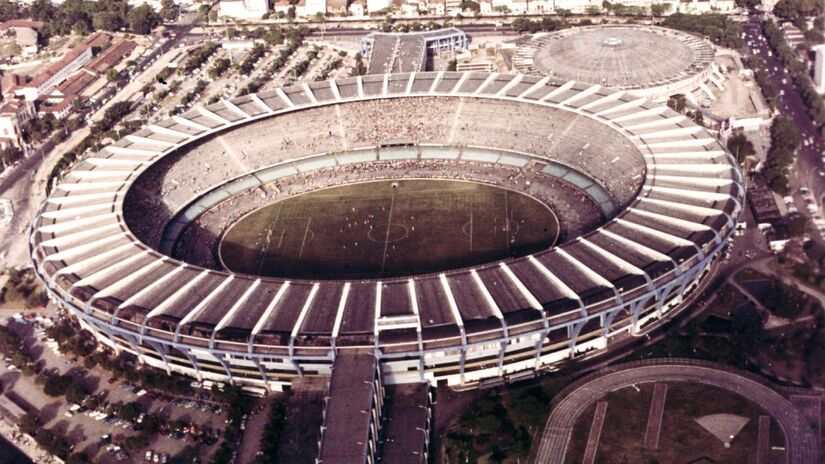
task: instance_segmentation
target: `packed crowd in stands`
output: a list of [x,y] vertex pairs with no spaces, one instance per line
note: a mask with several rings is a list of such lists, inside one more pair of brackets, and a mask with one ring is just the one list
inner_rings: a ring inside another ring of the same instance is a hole
[[224,201],[202,215],[184,231],[175,250],[175,256],[193,264],[216,269],[221,267],[216,258],[217,254],[218,239],[228,227],[250,212],[266,205],[297,195],[328,187],[373,180],[411,178],[465,180],[485,183],[528,194],[551,207],[558,218],[560,227],[560,241],[575,237],[596,227],[603,220],[597,206],[585,195],[565,182],[540,172],[540,166],[529,166],[525,169],[475,162],[436,159],[424,160],[384,161],[341,166],[283,178],[264,187],[249,190]]
[[[339,153],[361,147],[371,147],[390,144],[422,144],[487,147],[526,153],[555,160],[585,173],[604,186],[616,205],[625,205],[634,198],[644,178],[644,161],[637,148],[628,140],[606,125],[566,111],[515,102],[468,97],[412,97],[362,101],[307,109],[244,126],[207,140],[177,154],[169,155],[149,168],[133,185],[125,209],[127,223],[141,240],[153,247],[158,246],[163,227],[169,219],[191,201],[226,181],[281,162],[324,153]],[[324,178],[325,185],[349,182],[351,178],[375,173],[368,171],[346,173],[351,168],[341,167],[341,179]]]

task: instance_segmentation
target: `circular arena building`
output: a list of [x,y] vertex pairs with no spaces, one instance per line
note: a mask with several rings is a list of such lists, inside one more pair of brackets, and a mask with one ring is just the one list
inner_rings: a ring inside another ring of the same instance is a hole
[[55,300],[109,347],[134,354],[144,363],[206,381],[228,381],[262,391],[282,390],[300,376],[327,375],[336,356],[349,349],[375,354],[384,383],[430,382],[453,385],[477,383],[489,378],[518,378],[588,351],[608,351],[617,336],[638,334],[681,303],[707,273],[735,228],[745,192],[734,159],[702,128],[666,107],[628,93],[590,84],[521,75],[440,72],[365,76],[300,85],[221,101],[142,128],[80,161],[57,185],[33,224],[29,245],[36,271]]
[[715,49],[711,42],[687,33],[655,26],[621,25],[600,25],[572,28],[552,33],[539,35],[518,49],[513,59],[514,66],[519,72],[606,86],[620,90],[632,90],[636,93],[656,99],[663,99],[675,93],[689,93],[708,80],[711,75]]

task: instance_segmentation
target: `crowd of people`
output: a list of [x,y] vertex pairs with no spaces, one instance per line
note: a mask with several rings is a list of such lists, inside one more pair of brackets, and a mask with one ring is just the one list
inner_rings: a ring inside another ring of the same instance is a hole
[[[325,153],[346,153],[358,148],[392,145],[418,145],[481,146],[525,153],[558,161],[588,175],[605,188],[617,205],[628,204],[634,197],[644,179],[644,161],[638,150],[630,141],[607,126],[570,112],[513,102],[463,97],[410,97],[361,101],[307,109],[244,126],[205,141],[186,151],[168,156],[156,163],[134,183],[126,211],[127,221],[137,237],[152,246],[159,245],[163,228],[170,218],[196,198],[227,181],[275,164]],[[327,169],[321,163],[319,172],[301,176],[303,185],[293,183],[278,190],[286,196],[326,186],[356,181],[384,170],[380,163]],[[502,174],[497,174],[496,181],[506,183]],[[401,175],[416,175],[415,168]],[[531,192],[534,196],[541,197],[541,192]]]
[[217,258],[219,239],[228,227],[250,212],[267,205],[298,195],[330,187],[374,180],[405,179],[440,179],[473,181],[501,187],[524,193],[548,205],[555,213],[559,221],[559,240],[565,240],[579,235],[599,225],[604,220],[598,207],[585,193],[565,182],[542,172],[540,163],[530,165],[524,169],[499,164],[439,159],[411,159],[349,164],[285,177],[264,186],[246,191],[230,198],[210,209],[196,219],[178,239],[175,256],[188,262],[213,269],[221,269],[221,264]]

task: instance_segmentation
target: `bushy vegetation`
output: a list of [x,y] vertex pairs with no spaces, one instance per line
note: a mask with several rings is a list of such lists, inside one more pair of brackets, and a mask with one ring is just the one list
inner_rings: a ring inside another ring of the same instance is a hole
[[35,365],[34,360],[25,348],[21,339],[11,330],[8,327],[0,325],[0,352],[11,359],[11,363],[21,369],[24,374],[31,375],[35,373]]
[[148,34],[155,27],[161,23],[161,17],[147,4],[131,8],[126,0],[67,0],[59,4],[54,3],[49,0],[36,0],[29,5],[23,2],[11,2],[7,0],[0,0],[0,21],[22,18],[31,18],[44,23],[44,27],[39,31],[42,39],[46,40],[52,36],[65,35],[70,33],[87,34],[96,30],[115,31],[128,27],[131,31],[140,34]]
[[286,418],[286,414],[285,399],[274,400],[270,411],[267,423],[262,434],[260,444],[260,454],[256,459],[256,464],[266,464],[278,462],[278,454],[279,446]]
[[564,19],[557,19],[550,17],[545,17],[540,20],[532,20],[521,18],[513,19],[512,26],[513,30],[520,33],[528,32],[533,33],[544,31],[554,31],[568,28],[570,25]]
[[803,18],[812,16],[822,13],[822,5],[820,1],[816,0],[779,0],[774,6],[773,13],[777,16],[785,19],[794,20],[798,18]]
[[346,56],[346,52],[340,52],[338,56],[330,60],[324,67],[315,79],[317,81],[326,80],[334,70],[338,69],[343,61],[343,57]]
[[797,91],[801,97],[807,109],[808,114],[817,126],[825,133],[825,103],[816,90],[805,65],[798,59],[796,54],[786,42],[782,30],[772,21],[766,21],[763,26],[763,31],[768,43],[786,68],[790,73]]
[[740,164],[744,163],[745,159],[749,156],[755,155],[756,151],[753,144],[743,132],[738,132],[728,139],[727,146],[728,150],[732,153]]
[[735,21],[731,20],[728,16],[720,14],[707,14],[695,15],[675,13],[666,17],[660,24],[661,26],[694,33],[702,35],[718,45],[729,48],[739,48],[744,45],[741,37],[742,31],[741,25]]
[[99,366],[110,372],[114,378],[124,378],[131,382],[140,384],[143,388],[177,396],[186,396],[192,394],[191,380],[177,376],[171,376],[160,370],[140,365],[136,357],[126,352],[122,352],[116,356],[111,355],[108,349],[99,349],[98,343],[90,333],[84,330],[80,330],[75,324],[67,320],[61,320],[48,330],[48,335],[54,339],[62,352],[83,357],[83,366],[89,369]]
[[253,48],[246,56],[242,62],[238,66],[239,71],[243,75],[247,75],[254,69],[255,65],[264,55],[267,52],[268,48],[262,44],[256,44]]
[[767,161],[764,173],[766,179],[771,188],[778,193],[785,195],[790,191],[790,184],[788,176],[790,168],[794,162],[795,156],[795,152],[799,143],[799,132],[792,120],[786,117],[779,116],[775,119],[771,129],[771,146],[768,152]]
[[229,69],[230,65],[230,60],[225,58],[220,58],[215,61],[214,65],[210,69],[208,74],[210,78],[215,79],[223,75],[225,71]]
[[202,46],[189,52],[189,57],[183,65],[179,68],[178,72],[181,74],[185,74],[193,71],[203,65],[218,49],[218,44],[208,41]]
[[355,58],[355,64],[351,72],[350,76],[357,76],[366,74],[367,70],[363,63],[362,57],[360,53],[356,53]]
[[746,60],[746,65],[754,71],[754,79],[756,82],[769,107],[774,110],[777,107],[779,94],[774,85],[771,76],[763,59],[755,55],[751,55]]
[[8,279],[5,285],[0,290],[0,304],[11,303],[18,304],[22,304],[24,308],[29,309],[44,306],[48,300],[35,275],[33,269],[29,268],[24,270],[10,269],[7,274]]
[[291,57],[303,43],[303,35],[298,29],[288,30],[287,36],[287,44],[280,50],[278,55],[272,62],[265,72],[251,80],[248,85],[239,91],[238,95],[244,95],[257,92],[265,83],[271,80],[272,76],[283,68]]
[[790,287],[778,280],[772,280],[767,285],[763,296],[760,301],[767,309],[777,316],[790,319],[794,319],[800,316],[805,308],[807,300],[807,296],[797,288]]
[[499,392],[495,389],[470,405],[461,416],[457,427],[453,428],[444,439],[444,462],[450,464],[479,462],[485,460],[491,463],[514,462],[525,462],[534,438],[545,422],[550,409],[550,402],[572,379],[577,368],[574,361],[569,360],[560,364],[555,372],[545,375],[540,382]]
[[212,392],[212,396],[214,400],[225,404],[227,412],[227,421],[226,426],[223,432],[223,439],[220,445],[210,461],[211,464],[230,464],[238,444],[242,435],[241,425],[249,411],[251,406],[251,401],[249,397],[244,395],[240,387],[227,385],[220,389],[217,385],[213,385]]
[[307,53],[304,59],[296,64],[291,70],[292,77],[296,79],[304,75],[314,61],[317,59],[319,50],[318,47],[314,47],[312,50]]

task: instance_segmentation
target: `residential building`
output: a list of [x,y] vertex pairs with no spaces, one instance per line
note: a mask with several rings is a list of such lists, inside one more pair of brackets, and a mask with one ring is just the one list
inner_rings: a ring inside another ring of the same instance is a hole
[[356,0],[349,5],[349,11],[350,15],[357,17],[365,16],[366,11],[364,2],[361,0]]
[[311,16],[319,14],[325,15],[327,11],[327,4],[326,0],[305,0],[305,7],[303,13],[304,16]]
[[270,11],[268,0],[221,0],[219,4],[219,15],[223,17],[228,17],[238,19],[260,19]]
[[92,60],[93,52],[102,48],[109,43],[111,37],[103,33],[95,33],[87,38],[84,42],[74,48],[61,59],[36,75],[33,80],[22,86],[15,92],[19,95],[32,102],[42,96],[48,95],[55,87]]
[[16,146],[18,147],[22,145],[22,126],[35,117],[35,112],[34,105],[31,101],[16,99],[6,101],[0,104],[0,148],[4,149],[10,146]]
[[391,7],[393,3],[392,4],[392,0],[367,0],[367,12],[372,13],[377,12]]

